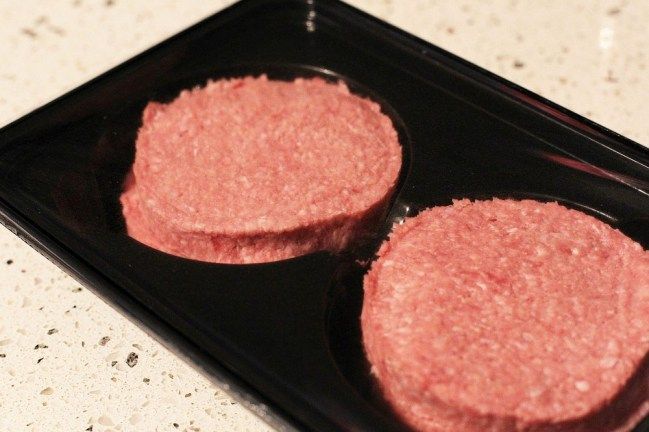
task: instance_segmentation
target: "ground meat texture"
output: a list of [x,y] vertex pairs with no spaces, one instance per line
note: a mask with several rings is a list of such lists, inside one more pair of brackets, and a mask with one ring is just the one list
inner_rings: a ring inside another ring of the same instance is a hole
[[320,250],[341,251],[371,227],[386,206],[393,191],[401,165],[401,148],[391,120],[382,113],[378,104],[350,93],[344,83],[329,83],[321,79],[297,79],[291,82],[269,80],[262,76],[209,82],[205,87],[184,91],[170,104],[149,103],[143,114],[143,123],[137,137],[135,162],[121,199],[129,235],[150,246],[183,257],[215,262],[242,263],[274,261]]
[[451,206],[431,208],[395,227],[364,280],[365,294],[361,320],[364,346],[381,391],[398,416],[418,431],[576,431],[593,432],[630,431],[649,410],[649,371],[646,360],[649,347],[649,252],[610,226],[590,216],[551,202],[497,200],[489,201],[456,201]]

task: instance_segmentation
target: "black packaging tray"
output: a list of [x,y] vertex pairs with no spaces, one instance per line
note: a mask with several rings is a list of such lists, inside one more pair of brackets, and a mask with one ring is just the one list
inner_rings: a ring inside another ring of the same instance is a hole
[[[323,431],[385,431],[402,429],[374,393],[360,342],[359,317],[362,298],[362,266],[356,261],[370,256],[395,221],[431,205],[448,204],[453,198],[524,197],[557,201],[593,214],[619,228],[649,247],[649,150],[431,45],[335,0],[245,0],[198,24],[0,130],[0,216],[4,224],[217,381],[223,383],[245,400],[263,404],[255,410],[278,427]],[[323,252],[274,263],[255,265],[218,265],[183,259],[152,250],[126,236],[118,198],[134,155],[134,139],[147,100],[171,100],[181,89],[204,83],[208,78],[263,73],[278,79],[318,75],[346,80],[354,91],[379,101],[398,127],[405,161],[394,203],[373,243],[355,254],[336,256]],[[649,431],[647,424],[636,431]]]

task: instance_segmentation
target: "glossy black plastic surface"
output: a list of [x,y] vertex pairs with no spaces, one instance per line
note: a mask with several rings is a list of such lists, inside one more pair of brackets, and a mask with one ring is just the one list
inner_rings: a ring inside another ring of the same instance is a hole
[[[384,431],[401,429],[374,391],[362,351],[358,319],[362,298],[362,268],[356,261],[370,256],[394,222],[429,206],[450,203],[452,198],[523,197],[560,201],[598,216],[649,246],[649,152],[642,147],[430,45],[336,1],[246,0],[195,26],[1,130],[0,135],[0,218],[20,235],[217,380],[226,382],[245,399],[259,401],[272,406],[271,422],[306,430]],[[134,157],[134,141],[142,109],[148,100],[169,100],[184,88],[204,83],[206,79],[264,72],[275,78],[316,75],[346,79],[354,91],[376,98],[398,126],[406,160],[395,201],[373,243],[354,254],[341,256],[319,253],[280,262],[257,265],[219,265],[186,260],[149,249],[126,236],[118,200],[124,177]]]

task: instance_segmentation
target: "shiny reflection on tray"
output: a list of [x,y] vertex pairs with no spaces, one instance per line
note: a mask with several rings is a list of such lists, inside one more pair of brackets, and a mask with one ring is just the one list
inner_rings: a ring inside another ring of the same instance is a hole
[[574,159],[568,157],[546,152],[536,152],[537,155],[545,159],[576,170],[621,183],[631,187],[636,190],[646,195],[649,195],[649,182],[635,178],[635,177],[602,168],[595,165]]

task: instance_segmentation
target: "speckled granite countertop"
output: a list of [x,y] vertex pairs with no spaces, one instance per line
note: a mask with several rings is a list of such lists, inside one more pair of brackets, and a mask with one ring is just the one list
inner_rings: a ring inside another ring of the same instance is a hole
[[[0,431],[262,431],[270,428],[215,386],[6,230],[0,230]],[[646,126],[649,94],[649,41],[644,27],[649,20],[649,4],[640,1],[602,0],[525,2],[514,0],[469,1],[439,0],[351,0],[353,4],[646,145],[649,144],[649,130]],[[0,3],[0,91],[0,124],[5,124],[196,21],[224,7],[231,1],[129,0],[24,0]]]

